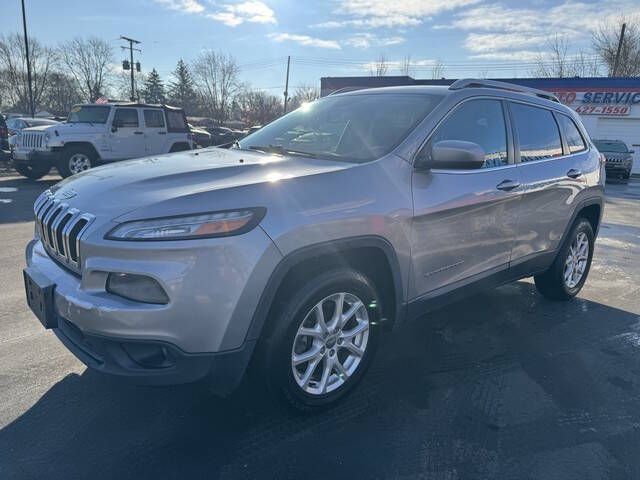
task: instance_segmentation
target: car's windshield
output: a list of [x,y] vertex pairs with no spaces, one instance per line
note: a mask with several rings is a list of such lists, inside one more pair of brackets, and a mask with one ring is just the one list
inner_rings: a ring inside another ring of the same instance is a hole
[[86,105],[82,106],[75,106],[72,108],[67,120],[67,123],[106,123],[110,111],[110,107],[106,106],[89,106]]
[[293,152],[311,154],[316,157],[355,162],[365,162],[381,157],[395,148],[436,105],[444,97],[434,94],[395,94],[354,94],[329,97],[304,105],[295,111],[251,134],[239,142],[240,148],[263,150],[278,153]]
[[594,140],[594,144],[599,151],[607,152],[620,153],[627,153],[628,150],[624,142],[618,141],[612,141]]

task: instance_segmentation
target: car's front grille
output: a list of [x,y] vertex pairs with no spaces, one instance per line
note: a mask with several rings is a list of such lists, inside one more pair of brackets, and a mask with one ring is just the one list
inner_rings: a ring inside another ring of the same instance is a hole
[[21,136],[21,144],[23,148],[35,149],[39,149],[43,147],[44,137],[44,133],[27,132],[23,132]]
[[95,217],[90,214],[81,212],[75,208],[71,208],[66,204],[54,198],[47,190],[37,201],[34,207],[37,231],[48,254],[53,258],[74,271],[79,272],[81,263],[79,243],[81,237]]

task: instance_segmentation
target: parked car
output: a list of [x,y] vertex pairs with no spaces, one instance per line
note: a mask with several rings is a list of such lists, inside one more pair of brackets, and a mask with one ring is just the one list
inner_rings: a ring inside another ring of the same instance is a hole
[[202,147],[207,147],[211,145],[211,141],[212,135],[204,129],[196,127],[190,124],[188,124],[190,130],[192,134],[192,137],[196,145]]
[[246,135],[249,135],[256,132],[262,128],[263,127],[259,125],[257,126],[251,126],[247,131]]
[[54,165],[63,178],[86,170],[99,164],[146,156],[193,149],[191,135],[183,110],[167,106],[132,103],[112,103],[110,104],[86,104],[74,106],[65,123],[55,125],[26,128],[18,133],[13,154],[14,166],[19,173],[29,178],[39,178],[46,175]]
[[4,116],[0,113],[0,161],[5,161],[9,159],[10,154],[10,150],[8,138],[8,130],[6,122]]
[[15,135],[19,132],[26,128],[34,127],[39,126],[45,126],[56,125],[60,123],[60,122],[54,120],[42,118],[18,117],[13,117],[8,119],[6,123],[8,128],[9,136]]
[[577,114],[546,92],[486,80],[459,80],[449,87],[421,86],[362,90],[321,98],[312,109],[301,109],[280,118],[227,150],[215,149],[137,160],[80,174],[45,191],[35,202],[36,235],[26,248],[27,267],[24,273],[28,301],[36,315],[80,360],[98,371],[158,384],[205,379],[217,394],[229,393],[238,385],[248,366],[296,407],[306,411],[326,407],[344,397],[362,378],[383,335],[430,310],[481,290],[532,275],[542,296],[563,301],[578,295],[587,278],[603,210],[604,166]]
[[612,178],[621,178],[627,181],[630,177],[633,166],[633,155],[634,151],[629,149],[627,145],[621,140],[599,140],[594,139],[593,141],[596,147],[604,156],[606,160],[605,164],[607,177]]

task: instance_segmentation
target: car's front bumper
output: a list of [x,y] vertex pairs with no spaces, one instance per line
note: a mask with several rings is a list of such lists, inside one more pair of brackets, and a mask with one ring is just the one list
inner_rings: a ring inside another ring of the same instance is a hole
[[34,150],[14,149],[12,153],[12,158],[14,163],[29,164],[38,164],[47,163],[52,165],[58,157],[58,152],[49,150],[44,151],[42,150]]
[[[256,339],[247,337],[262,292],[271,273],[282,257],[266,234],[258,227],[241,237],[233,237],[189,242],[176,249],[176,242],[101,242],[97,245],[85,245],[81,252],[87,254],[81,276],[61,266],[49,256],[40,240],[34,240],[27,246],[27,266],[56,285],[53,291],[53,310],[58,320],[55,332],[64,344],[85,364],[99,371],[116,375],[135,378],[142,383],[170,384],[192,381],[205,376],[213,377],[213,386],[222,392],[239,380],[253,349]],[[165,306],[132,301],[106,291],[107,272],[122,272],[144,274],[155,278],[163,287],[171,300]]]
[[136,383],[150,385],[168,385],[186,383],[207,378],[211,389],[220,394],[227,394],[234,390],[241,380],[254,348],[255,341],[245,342],[240,348],[227,352],[190,354],[169,343],[153,341],[135,341],[92,334],[84,332],[67,320],[59,316],[57,320],[58,327],[52,330],[62,343],[81,361],[90,368],[99,372],[131,380]]

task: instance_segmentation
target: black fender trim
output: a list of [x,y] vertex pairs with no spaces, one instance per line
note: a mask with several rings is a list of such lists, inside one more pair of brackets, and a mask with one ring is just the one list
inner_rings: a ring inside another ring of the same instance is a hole
[[294,251],[285,256],[276,267],[268,281],[259,301],[245,341],[257,340],[260,336],[279,287],[289,271],[296,265],[305,260],[315,257],[329,254],[338,255],[346,250],[361,248],[377,248],[383,251],[389,264],[392,274],[396,300],[396,306],[394,320],[394,324],[401,323],[406,314],[406,304],[403,299],[404,292],[402,282],[402,278],[399,263],[394,248],[387,240],[382,237],[373,235],[369,236],[361,236],[323,242],[304,247]]
[[593,197],[590,197],[579,202],[573,212],[570,221],[567,225],[564,232],[557,251],[559,251],[564,243],[566,238],[575,222],[580,212],[585,208],[589,206],[596,205],[600,206],[600,215],[598,221],[598,226],[594,233],[594,237],[598,238],[597,237],[602,221],[604,210],[603,197],[597,196]]

